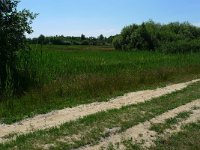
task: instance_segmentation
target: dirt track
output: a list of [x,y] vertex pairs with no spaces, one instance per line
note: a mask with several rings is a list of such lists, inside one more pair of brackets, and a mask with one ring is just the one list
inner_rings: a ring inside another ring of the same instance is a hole
[[71,121],[73,121],[85,116],[97,113],[98,112],[105,111],[113,109],[120,109],[121,107],[130,105],[140,103],[151,100],[152,98],[156,98],[176,91],[181,90],[185,88],[189,85],[196,82],[200,81],[200,79],[196,80],[194,80],[189,82],[176,84],[168,86],[163,88],[159,88],[154,90],[148,90],[130,93],[120,97],[118,97],[107,102],[103,102],[93,103],[85,105],[81,105],[73,108],[68,108],[61,110],[54,111],[50,113],[42,115],[35,116],[35,117],[20,121],[20,122],[12,124],[13,125],[0,124],[0,142],[4,142],[5,141],[5,137],[11,134],[24,134],[29,133],[34,131],[46,129],[62,125],[64,123]]
[[[153,145],[155,140],[156,140],[159,135],[154,131],[150,130],[152,124],[157,123],[164,123],[166,119],[173,118],[178,114],[182,112],[189,111],[190,111],[194,108],[192,107],[200,107],[200,100],[195,100],[197,101],[194,101],[185,105],[181,106],[169,111],[150,120],[143,123],[141,123],[129,129],[122,133],[116,134],[107,138],[102,141],[97,145],[93,146],[89,146],[78,149],[79,150],[97,150],[102,148],[106,148],[111,144],[116,145],[117,143],[119,147],[116,149],[125,149],[121,143],[124,141],[122,140],[130,140],[130,139],[135,143],[143,143],[143,147],[146,148],[148,148]],[[177,124],[175,130],[169,129],[166,131],[164,135],[168,135],[173,133],[178,132],[181,130],[181,126],[187,124],[200,120],[200,109],[196,110],[193,110],[193,114],[187,119]]]

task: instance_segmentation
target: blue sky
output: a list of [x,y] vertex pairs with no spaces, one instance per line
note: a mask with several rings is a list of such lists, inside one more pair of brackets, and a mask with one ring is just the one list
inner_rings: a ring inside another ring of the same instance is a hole
[[135,23],[140,23],[144,21],[151,19],[157,22],[166,23],[176,21],[188,21],[193,24],[200,26],[200,17],[199,13],[200,9],[200,0],[21,0],[21,3],[19,5],[19,9],[27,8],[33,12],[39,13],[39,15],[34,21],[33,25],[34,32],[30,37],[35,37],[41,34],[43,34],[47,36],[52,35],[60,35],[79,36],[84,33],[87,36],[97,36],[102,33],[106,36],[114,35],[120,32],[123,27],[130,24]]

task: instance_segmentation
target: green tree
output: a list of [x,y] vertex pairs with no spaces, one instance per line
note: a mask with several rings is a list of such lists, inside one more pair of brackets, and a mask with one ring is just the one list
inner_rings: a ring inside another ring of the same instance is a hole
[[86,39],[85,35],[83,34],[82,33],[81,38],[82,41]]
[[150,20],[150,21],[142,23],[143,24],[139,25],[134,24],[126,27],[122,30],[120,35],[115,37],[113,40],[113,45],[116,49],[125,50],[144,50],[155,51],[157,50],[165,52],[175,53],[179,52],[183,53],[184,52],[195,52],[199,51],[200,43],[197,41],[200,41],[200,28],[192,25],[187,22],[182,23],[176,22],[163,25],[154,22]]
[[101,41],[105,40],[104,39],[104,36],[102,34],[97,38]]
[[30,25],[32,21],[36,16],[36,14],[32,13],[29,11],[25,9],[21,11],[17,11],[17,6],[19,2],[20,1],[14,0],[0,0],[0,54],[0,96],[4,93],[9,96],[13,95],[14,90],[21,86],[20,79],[20,73],[21,71],[25,71],[25,68],[20,68],[17,66],[18,62],[22,60],[23,58],[23,63],[26,64],[26,60],[24,56],[28,54],[29,49],[26,43],[26,39],[25,34],[26,33],[30,34],[32,31],[32,29]]
[[44,35],[40,35],[38,38],[38,43],[42,45],[45,44],[45,40],[46,40]]

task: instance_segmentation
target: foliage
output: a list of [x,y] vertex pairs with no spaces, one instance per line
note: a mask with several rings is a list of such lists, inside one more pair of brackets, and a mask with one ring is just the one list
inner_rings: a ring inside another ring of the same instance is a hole
[[96,38],[97,37],[86,37],[86,36],[82,34],[80,37],[62,36],[52,36],[46,37],[43,35],[41,35],[37,38],[28,39],[30,44],[40,44],[42,43],[46,45],[51,45],[49,44],[58,45],[100,45],[110,45],[112,44],[113,36],[111,36],[107,38],[102,35]]
[[120,50],[118,49],[122,49],[122,36],[121,35],[117,35],[113,40],[113,45],[116,49]]
[[43,44],[47,41],[45,41],[45,36],[44,35],[40,35],[38,38],[38,44]]
[[[133,49],[142,50],[147,50],[151,51],[160,50],[164,52],[168,52],[172,53],[179,52],[190,52],[199,51],[199,47],[200,45],[198,41],[200,38],[200,28],[196,27],[192,25],[187,22],[183,23],[179,23],[177,22],[164,25],[159,24],[152,21],[147,21],[149,22],[145,22],[140,25],[134,24],[126,27],[122,30],[120,35],[115,37],[113,41],[113,45],[115,49],[124,50],[135,50]],[[174,46],[173,48],[171,47]]]
[[164,53],[168,52],[173,53],[187,53],[188,51],[191,52],[200,52],[200,40],[181,40],[177,41],[164,44],[160,47],[160,51],[164,52]]
[[[24,79],[21,79],[21,75],[19,74],[24,74],[25,71],[26,73],[26,66],[28,59],[24,59],[28,57],[29,49],[26,44],[25,32],[26,33],[31,33],[33,29],[29,26],[32,22],[32,20],[37,16],[27,10],[17,11],[17,7],[18,1],[16,0],[1,0],[0,3],[0,44],[1,42],[0,49],[0,95],[3,95],[3,93],[7,96],[11,96],[16,88],[17,89],[18,89],[23,86],[21,82]],[[21,60],[23,60],[23,64],[19,65],[18,65]]]

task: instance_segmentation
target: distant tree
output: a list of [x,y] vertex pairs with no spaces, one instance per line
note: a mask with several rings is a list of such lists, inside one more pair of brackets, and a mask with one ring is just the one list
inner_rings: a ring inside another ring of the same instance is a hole
[[107,38],[107,42],[109,43],[113,43],[112,42],[115,36],[111,36]]
[[25,34],[26,33],[30,34],[32,31],[32,27],[31,29],[30,25],[32,21],[36,16],[36,14],[34,14],[27,10],[17,11],[18,0],[0,0],[0,54],[0,94],[1,96],[4,92],[6,96],[11,96],[16,88],[21,86],[21,81],[24,82],[22,81],[24,80],[20,80],[20,73],[26,69],[24,68],[19,68],[17,65],[18,63],[22,58],[25,65],[28,57],[23,56],[28,54],[29,48],[26,43],[26,39]]
[[82,33],[81,38],[82,41],[86,39],[85,35],[83,34]]
[[101,41],[105,40],[104,39],[104,36],[102,34],[97,38]]
[[[29,43],[34,44],[38,44],[36,43],[43,44],[48,44],[65,45],[111,45],[113,40],[114,36],[111,36],[107,38],[102,35],[98,36],[97,38],[95,37],[86,37],[83,33],[80,37],[68,36],[62,36],[64,35],[58,36],[52,36],[48,37],[48,36],[41,35],[37,38],[35,38],[29,39]],[[45,42],[42,42],[43,41]]]
[[40,35],[38,38],[38,43],[42,45],[45,44],[45,36],[44,35]]

